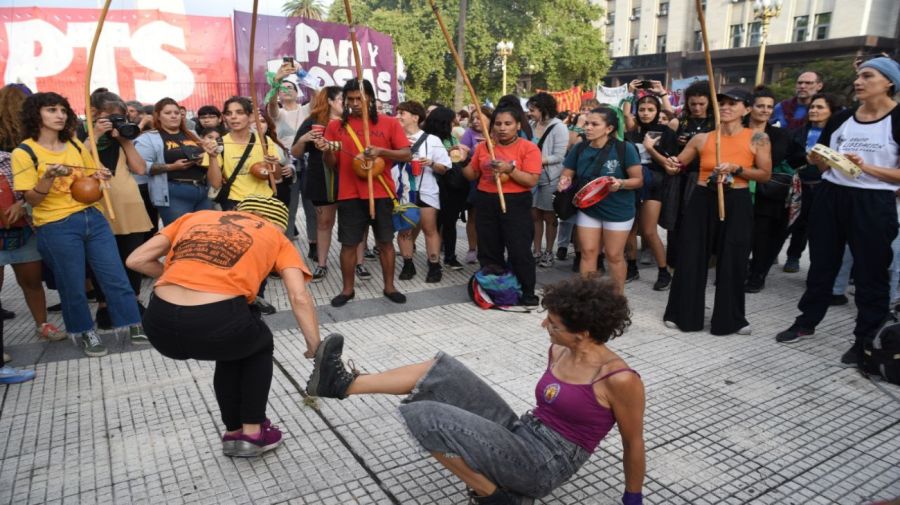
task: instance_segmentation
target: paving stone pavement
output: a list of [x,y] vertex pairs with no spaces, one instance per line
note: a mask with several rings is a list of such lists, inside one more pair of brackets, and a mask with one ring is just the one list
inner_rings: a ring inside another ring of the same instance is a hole
[[[281,504],[465,504],[464,486],[427,456],[407,434],[396,410],[400,398],[383,396],[318,401],[318,410],[304,404],[302,394],[311,365],[279,279],[270,279],[266,297],[282,312],[265,319],[275,331],[275,369],[268,414],[286,433],[282,447],[254,461],[221,456],[219,415],[211,383],[212,363],[168,360],[149,348],[131,348],[109,332],[103,335],[113,352],[102,359],[83,358],[70,342],[39,343],[12,272],[7,269],[1,300],[19,316],[6,323],[6,344],[17,365],[35,369],[36,381],[0,388],[0,504],[114,503]],[[832,308],[815,336],[791,345],[777,345],[772,337],[791,323],[806,275],[802,274],[785,274],[775,267],[765,290],[746,299],[753,336],[716,337],[703,332],[683,333],[663,327],[661,317],[668,294],[651,291],[656,267],[642,267],[641,278],[625,287],[634,313],[631,329],[610,344],[642,375],[647,390],[645,503],[659,504],[855,504],[900,497],[900,406],[854,371],[835,365],[848,346],[856,312],[852,305]],[[546,366],[548,337],[539,325],[544,314],[483,311],[467,302],[464,285],[476,267],[445,273],[440,284],[425,284],[423,254],[417,255],[418,278],[396,284],[411,297],[407,305],[396,306],[382,297],[378,262],[366,262],[375,278],[357,284],[357,300],[338,310],[327,303],[340,290],[336,248],[332,248],[329,279],[309,287],[318,303],[323,335],[338,331],[346,336],[346,356],[368,373],[426,360],[440,350],[458,357],[495,388],[514,410],[524,412],[533,406],[533,387]],[[615,429],[579,473],[540,504],[618,504],[623,488],[621,439]],[[539,284],[570,276],[571,259],[539,271]],[[460,232],[459,255],[465,257],[465,234]],[[150,283],[146,280],[141,298],[147,300]],[[58,301],[54,292],[48,293],[48,305]],[[895,395],[900,396],[900,387],[885,385]],[[58,314],[50,320],[63,326]]]

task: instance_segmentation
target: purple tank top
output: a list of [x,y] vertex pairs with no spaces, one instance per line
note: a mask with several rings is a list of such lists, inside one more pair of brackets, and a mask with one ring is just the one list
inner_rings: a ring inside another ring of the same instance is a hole
[[620,372],[638,373],[630,368],[619,369],[604,375],[588,384],[572,384],[557,379],[552,372],[552,348],[551,348],[548,367],[536,386],[535,393],[537,406],[532,413],[536,418],[571,442],[583,448],[590,453],[594,452],[600,442],[609,432],[616,422],[613,412],[597,402],[592,385]]

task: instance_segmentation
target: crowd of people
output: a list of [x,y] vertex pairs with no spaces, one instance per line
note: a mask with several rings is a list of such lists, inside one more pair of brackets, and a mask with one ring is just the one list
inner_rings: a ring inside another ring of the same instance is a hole
[[[216,360],[214,387],[224,423],[223,453],[240,457],[256,456],[279,445],[281,433],[264,415],[272,371],[273,337],[260,316],[277,310],[265,300],[267,277],[280,276],[315,365],[308,389],[312,395],[337,398],[368,393],[408,394],[400,410],[411,432],[436,459],[471,487],[476,503],[511,503],[546,494],[574,473],[616,422],[623,436],[627,504],[639,503],[643,476],[643,391],[639,376],[605,345],[630,324],[625,285],[638,278],[642,248],[659,269],[652,289],[670,292],[662,319],[667,327],[684,331],[703,330],[708,270],[715,267],[715,298],[709,329],[714,335],[751,334],[744,296],[765,290],[767,275],[790,237],[782,270],[794,274],[808,242],[811,263],[796,322],[774,338],[784,344],[812,334],[830,305],[846,304],[847,277],[855,281],[858,312],[854,344],[841,361],[857,365],[864,347],[897,302],[900,261],[897,212],[900,169],[900,64],[884,56],[860,63],[854,87],[856,103],[844,108],[836,96],[822,93],[823,76],[811,71],[798,75],[795,96],[779,102],[769,88],[727,89],[712,97],[708,81],[693,82],[684,92],[684,108],[674,110],[662,82],[635,79],[622,106],[585,99],[579,111],[562,111],[550,93],[502,97],[495,108],[474,105],[456,112],[443,105],[403,101],[388,115],[367,80],[319,89],[302,105],[293,64],[285,63],[275,75],[276,89],[261,109],[240,95],[199,109],[195,123],[178,102],[166,97],[148,107],[99,88],[90,97],[93,137],[63,95],[10,85],[0,89],[0,197],[3,225],[0,264],[12,266],[40,338],[55,341],[70,337],[88,357],[108,353],[96,329],[124,328],[133,345],[150,344],[168,358]],[[425,254],[425,283],[442,283],[444,270],[477,263],[479,272],[511,274],[517,281],[519,305],[549,309],[543,324],[551,338],[547,369],[536,390],[537,409],[519,418],[480,380],[450,356],[384,373],[360,376],[343,368],[341,336],[320,340],[314,306],[306,285],[334,275],[327,263],[336,226],[341,287],[329,303],[338,309],[354,299],[356,282],[372,279],[365,259],[380,259],[384,297],[398,305],[407,302],[397,283],[417,278],[414,255]],[[579,276],[537,292],[537,270],[569,259]],[[818,143],[836,150],[858,166],[863,175],[850,178],[811,150]],[[44,284],[59,292],[64,330],[48,322]],[[292,195],[300,200],[307,240],[288,235],[295,217],[289,209]],[[3,366],[0,378],[5,384],[31,380],[35,372]],[[138,301],[143,275],[158,278],[147,308]],[[464,220],[469,250],[457,259],[457,226]],[[314,268],[308,269],[293,241],[299,240]],[[549,478],[543,461],[549,454],[558,465]],[[582,385],[583,393],[560,391],[560,384]],[[478,441],[485,437],[504,442],[493,450]],[[410,207],[417,218],[397,229]],[[561,208],[570,201],[576,208],[563,219]],[[89,311],[89,299],[99,302],[96,314]],[[415,246],[421,233],[424,253]]]

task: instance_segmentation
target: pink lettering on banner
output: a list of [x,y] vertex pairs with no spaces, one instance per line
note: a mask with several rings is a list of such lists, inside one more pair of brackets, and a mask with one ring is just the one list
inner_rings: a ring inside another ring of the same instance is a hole
[[[164,97],[171,97],[192,110],[209,103],[219,104],[237,91],[231,21],[227,18],[181,15],[151,10],[111,10],[108,15],[95,58],[91,88],[106,87],[126,99],[134,99],[151,104]],[[83,90],[88,51],[100,13],[99,9],[63,9],[32,7],[28,8],[0,8],[0,72],[5,83],[21,82],[35,91],[55,91],[67,97],[76,112],[83,112]]]

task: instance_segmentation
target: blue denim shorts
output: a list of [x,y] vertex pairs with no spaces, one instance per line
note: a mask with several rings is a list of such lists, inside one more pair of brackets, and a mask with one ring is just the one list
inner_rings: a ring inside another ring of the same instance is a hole
[[11,265],[40,261],[42,259],[37,246],[37,235],[32,233],[31,235],[22,247],[12,250],[0,251],[0,266]]
[[450,457],[461,457],[469,467],[485,476],[500,487],[525,496],[540,497],[545,496],[572,476],[589,458],[590,454],[579,446],[569,441],[528,413],[518,417],[502,398],[463,364],[454,358],[439,352],[432,367],[419,381],[411,394],[404,399],[399,409],[411,434],[427,451],[442,453]]

